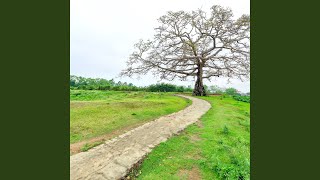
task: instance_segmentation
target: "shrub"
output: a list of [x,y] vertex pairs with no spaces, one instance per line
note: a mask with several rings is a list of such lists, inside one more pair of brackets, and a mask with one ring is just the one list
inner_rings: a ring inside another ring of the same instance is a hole
[[225,91],[226,94],[229,95],[233,96],[236,95],[240,95],[237,89],[233,88],[227,88]]
[[234,95],[233,97],[235,100],[245,102],[250,103],[250,96],[246,96]]

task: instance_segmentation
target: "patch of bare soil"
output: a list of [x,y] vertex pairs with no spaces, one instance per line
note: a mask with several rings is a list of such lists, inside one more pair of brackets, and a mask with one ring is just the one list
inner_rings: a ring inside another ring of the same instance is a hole
[[203,159],[203,157],[202,157],[200,152],[197,152],[193,153],[184,155],[187,157],[185,158],[196,160]]
[[201,179],[200,170],[196,167],[194,167],[190,170],[185,169],[179,170],[179,171],[177,175],[181,178],[178,179],[185,180],[199,180]]
[[199,128],[203,128],[204,126],[202,122],[203,121],[197,120],[199,121],[195,121],[197,122],[195,123]]
[[81,148],[86,144],[92,144],[97,142],[106,141],[118,136],[127,132],[129,132],[128,131],[140,126],[146,122],[142,122],[140,123],[116,130],[110,133],[103,135],[79,142],[71,144],[70,145],[70,155],[73,155],[81,152]]
[[190,141],[193,143],[194,143],[201,140],[202,139],[198,136],[200,135],[194,134],[190,136],[189,137]]

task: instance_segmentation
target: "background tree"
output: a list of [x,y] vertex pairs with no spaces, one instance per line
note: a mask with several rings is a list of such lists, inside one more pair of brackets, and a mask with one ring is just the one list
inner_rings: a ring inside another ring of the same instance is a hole
[[236,95],[240,95],[239,91],[237,89],[233,88],[227,88],[225,91],[225,93],[232,96]]
[[212,93],[219,94],[223,94],[224,92],[224,90],[218,86],[217,85],[213,85],[209,87],[209,91]]
[[232,19],[233,14],[230,9],[219,6],[212,6],[211,10],[209,14],[199,9],[197,11],[187,12],[182,11],[176,12],[169,12],[158,19],[160,26],[155,28],[156,32],[153,39],[145,41],[141,40],[135,45],[135,50],[131,55],[127,63],[127,68],[122,71],[120,75],[123,76],[144,75],[150,71],[161,79],[172,80],[176,78],[181,80],[185,80],[189,77],[197,77],[192,95],[202,96],[206,95],[203,83],[203,79],[210,79],[214,77],[219,77],[238,78],[242,80],[244,78],[249,78],[250,68],[250,36],[250,17],[247,15],[243,15],[236,20]]

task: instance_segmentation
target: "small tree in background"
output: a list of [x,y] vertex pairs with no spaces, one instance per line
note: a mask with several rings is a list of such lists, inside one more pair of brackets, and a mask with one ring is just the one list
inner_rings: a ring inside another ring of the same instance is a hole
[[209,91],[212,93],[219,94],[223,94],[224,93],[223,89],[217,86],[217,85],[213,85],[209,87]]
[[225,91],[225,93],[232,96],[239,95],[240,95],[240,94],[237,89],[233,88],[227,88]]

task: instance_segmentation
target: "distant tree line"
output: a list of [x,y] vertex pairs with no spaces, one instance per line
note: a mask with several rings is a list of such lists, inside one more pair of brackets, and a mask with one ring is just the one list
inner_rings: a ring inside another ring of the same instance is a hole
[[187,87],[183,86],[179,86],[171,84],[163,83],[159,83],[161,84],[152,84],[154,85],[147,86],[146,91],[155,92],[191,92],[194,90],[189,86]]
[[243,93],[236,89],[231,87],[229,88],[222,88],[218,86],[214,85],[212,86],[206,87],[206,91],[207,90],[209,94],[224,94],[232,96],[238,95],[239,96],[250,96],[250,92],[246,93]]
[[171,84],[165,83],[160,83],[147,86],[143,87],[139,87],[132,84],[133,83],[121,82],[122,81],[115,82],[112,78],[111,80],[107,80],[102,78],[87,78],[79,76],[71,75],[70,78],[70,89],[89,90],[103,90],[124,91],[139,91],[160,92],[192,92],[193,89],[189,85],[188,87],[184,86],[179,86]]
[[119,81],[120,82],[115,82],[113,79],[109,80],[108,80],[101,78],[87,78],[79,76],[71,75],[70,78],[70,89],[90,90],[105,90],[124,91],[136,91],[141,90],[141,88],[133,85],[132,83],[128,83]]
[[215,85],[214,86],[206,87],[208,94],[217,94],[230,96],[234,98],[234,99],[239,101],[246,102],[250,103],[250,92],[246,93],[243,93],[234,88],[221,88]]
[[[131,83],[123,82],[120,81],[116,82],[112,79],[108,80],[101,78],[87,78],[79,76],[71,75],[70,78],[70,89],[81,90],[101,90],[124,91],[137,91],[160,92],[192,92],[193,88],[190,86],[179,86],[171,84],[165,83],[152,84],[152,85],[141,87],[136,86]],[[211,86],[204,86],[207,95],[216,94],[232,96],[234,99],[245,102],[250,102],[250,93],[242,93],[234,88],[221,88],[215,85]]]

